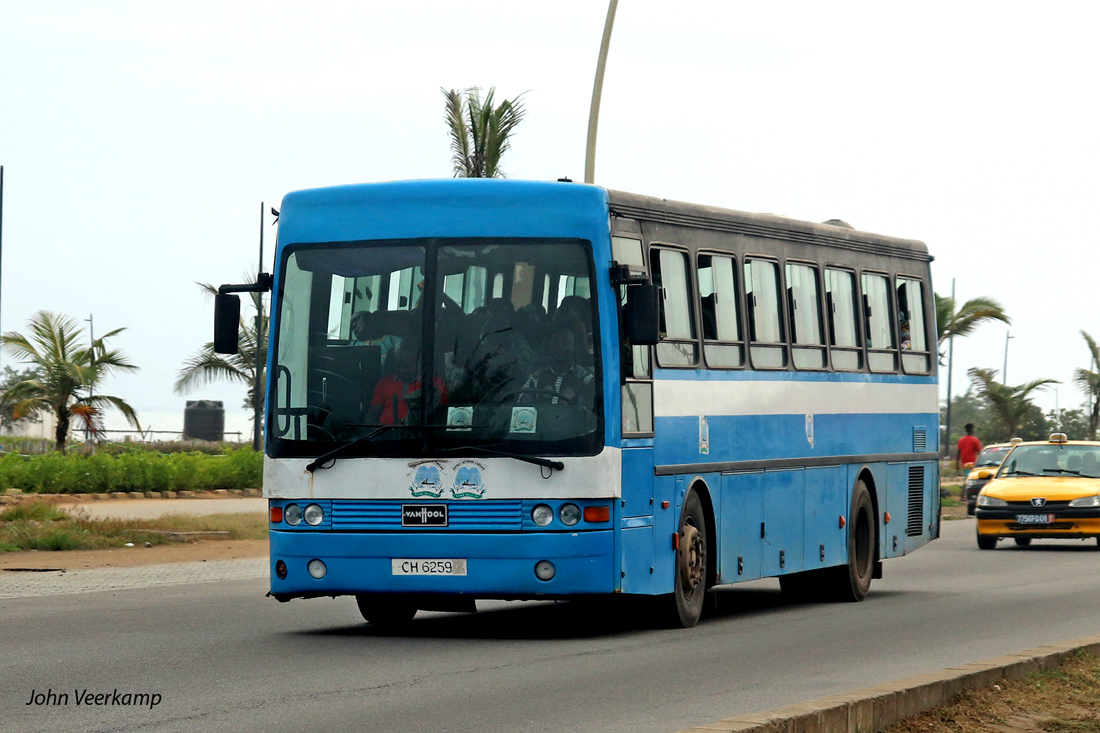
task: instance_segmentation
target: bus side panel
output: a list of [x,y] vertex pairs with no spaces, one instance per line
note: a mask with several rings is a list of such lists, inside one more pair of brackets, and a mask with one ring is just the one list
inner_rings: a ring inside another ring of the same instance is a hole
[[847,561],[846,548],[847,531],[840,524],[840,517],[847,516],[849,491],[846,482],[847,470],[842,466],[807,468],[805,472],[805,531],[804,566],[806,570],[843,564]]
[[789,470],[768,470],[764,472],[764,523],[761,571],[763,576],[774,576],[802,571],[803,567],[804,527],[804,469]]
[[761,526],[764,514],[763,472],[725,474],[721,478],[721,505],[718,542],[719,552],[719,582],[726,583],[760,578],[761,565]]
[[908,513],[908,464],[902,463],[891,463],[886,466],[887,485],[885,510],[890,513],[890,522],[884,525],[885,541],[883,548],[883,557],[887,558],[901,556],[905,554],[906,525]]
[[654,523],[655,513],[653,461],[653,447],[622,449],[621,541],[620,545],[621,571],[621,589],[623,593],[650,594],[667,592],[667,589],[659,589],[655,569],[655,559],[658,552]]

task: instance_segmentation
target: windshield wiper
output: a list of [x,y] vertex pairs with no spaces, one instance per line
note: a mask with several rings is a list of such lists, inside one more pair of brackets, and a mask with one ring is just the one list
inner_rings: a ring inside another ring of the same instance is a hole
[[1005,476],[1018,476],[1016,475],[1025,476],[1037,476],[1040,474],[1032,473],[1027,471],[1019,470],[1015,470],[1006,473]]
[[326,467],[322,465],[328,463],[343,454],[353,446],[369,441],[382,433],[395,428],[407,428],[416,426],[402,425],[382,425],[369,433],[349,442],[345,443],[322,455],[306,465],[305,470],[311,473],[315,472],[319,467]]
[[1053,472],[1058,473],[1063,473],[1078,476],[1082,475],[1080,471],[1068,469],[1058,468],[1053,468],[1049,469],[1044,469],[1044,473],[1049,473]]
[[462,446],[460,447],[445,449],[445,452],[466,451],[464,450],[472,451],[495,457],[509,458],[558,471],[564,471],[565,464],[561,461],[522,454],[511,453],[488,448],[473,446]]

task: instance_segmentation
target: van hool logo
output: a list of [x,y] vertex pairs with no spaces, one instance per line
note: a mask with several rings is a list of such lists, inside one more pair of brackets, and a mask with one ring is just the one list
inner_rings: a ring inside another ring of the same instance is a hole
[[448,526],[448,509],[446,505],[402,505],[402,526]]
[[424,497],[439,498],[444,490],[442,475],[440,466],[432,463],[426,463],[417,467],[410,490],[413,497]]

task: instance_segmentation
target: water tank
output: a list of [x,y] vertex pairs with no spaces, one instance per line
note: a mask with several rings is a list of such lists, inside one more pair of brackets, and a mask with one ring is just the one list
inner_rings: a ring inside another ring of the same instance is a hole
[[224,439],[225,413],[222,401],[206,400],[190,400],[186,403],[184,419],[184,438],[219,442]]

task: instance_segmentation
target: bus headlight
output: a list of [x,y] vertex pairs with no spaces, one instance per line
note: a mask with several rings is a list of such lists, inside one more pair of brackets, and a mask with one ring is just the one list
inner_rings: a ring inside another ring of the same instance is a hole
[[580,521],[581,511],[577,505],[569,503],[562,506],[559,511],[559,516],[563,524],[570,526],[576,525]]
[[327,573],[327,568],[323,561],[316,559],[312,559],[307,565],[307,569],[310,575],[315,579],[323,579]]
[[298,504],[290,504],[285,507],[284,514],[284,519],[286,523],[292,526],[296,526],[301,523],[303,514],[302,509]]
[[312,504],[307,506],[303,513],[303,517],[307,524],[311,526],[317,526],[323,521],[324,515],[323,511],[320,505]]
[[1100,495],[1096,496],[1086,497],[1075,499],[1069,502],[1069,507],[1100,507]]
[[552,522],[554,514],[552,508],[544,504],[540,504],[535,506],[532,512],[532,520],[537,526],[544,527],[548,525]]

